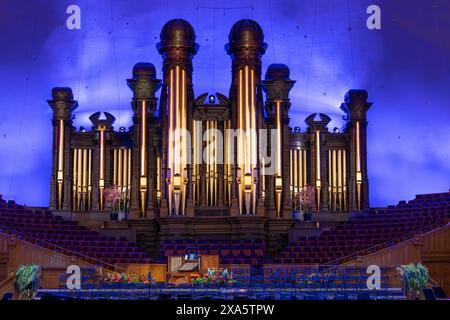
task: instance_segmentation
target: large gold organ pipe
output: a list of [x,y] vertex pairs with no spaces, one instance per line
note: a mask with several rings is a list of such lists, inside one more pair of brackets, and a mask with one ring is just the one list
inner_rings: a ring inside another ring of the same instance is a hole
[[342,161],[343,173],[342,177],[343,185],[343,207],[344,211],[347,211],[347,173],[346,154],[346,150],[343,150],[342,153]]
[[338,150],[337,153],[337,192],[338,198],[337,196],[337,201],[339,205],[339,211],[343,211],[343,205],[342,200],[343,200],[342,196],[343,188],[342,173],[343,169],[342,164],[342,150]]
[[356,145],[356,185],[357,189],[356,190],[357,210],[361,210],[361,188],[362,178],[361,165],[360,144],[360,125],[359,121],[356,121],[356,135],[355,139]]
[[228,131],[231,127],[231,120],[225,120],[224,123],[224,131],[223,135],[224,141],[223,145],[224,147],[224,189],[223,187],[224,193],[224,198],[227,205],[231,205],[231,191],[233,178],[232,177],[232,170],[231,166],[233,162],[231,158],[231,150],[230,146],[235,145],[227,140],[229,139],[228,135]]
[[290,165],[290,187],[291,199],[294,199],[294,170],[293,155],[294,151],[291,149],[289,153]]
[[[161,192],[161,157],[159,156],[157,156],[157,170],[156,175],[157,179],[156,183],[157,191],[157,198],[158,206],[160,206],[162,190]],[[130,165],[130,162],[129,163]]]
[[78,155],[78,159],[77,178],[77,195],[78,193],[77,202],[77,210],[81,210],[82,196],[82,179],[83,171],[82,173],[83,161],[83,156],[82,158],[83,150],[81,149],[77,149]]
[[332,211],[333,200],[332,195],[332,187],[333,189],[332,182],[332,178],[333,174],[332,167],[332,150],[328,150],[328,206],[331,211]]
[[320,211],[320,205],[321,177],[321,165],[320,154],[321,156],[320,147],[320,132],[316,130],[315,135],[315,146],[316,152],[315,156],[316,160],[315,166],[316,178],[316,209]]
[[63,178],[64,174],[63,172],[64,168],[64,164],[63,160],[64,156],[64,120],[60,118],[59,122],[59,126],[58,132],[59,136],[58,143],[58,169],[57,173],[58,193],[58,209],[60,210],[62,209],[63,187]]
[[128,149],[128,155],[127,153],[128,158],[128,162],[127,177],[128,175],[127,182],[128,182],[127,189],[127,204],[128,204],[131,197],[131,188],[132,180],[131,182],[132,171],[131,167],[132,161],[131,163],[132,152],[132,148]]
[[105,185],[105,136],[104,132],[105,130],[104,128],[100,128],[99,132],[100,136],[100,157],[99,162],[100,160],[99,181],[99,192],[100,196],[99,198],[100,210],[104,210],[104,203],[103,192]]
[[[200,181],[200,172],[199,167],[201,163],[202,158],[198,159],[203,155],[201,154],[202,148],[202,139],[201,141],[202,133],[202,122],[194,120],[192,122],[192,137],[193,155],[193,159],[191,167],[192,167],[192,200],[194,205],[199,205],[199,200],[200,187],[199,189]],[[197,140],[200,138],[200,141]]]
[[282,117],[282,105],[280,101],[275,101],[275,118],[276,140],[277,143],[276,148],[276,169],[275,184],[276,216],[279,217],[281,210],[282,188],[282,183],[281,179],[282,173]]
[[91,197],[92,187],[91,183],[92,175],[92,151],[90,148],[88,151],[88,198],[87,205],[90,210],[91,208]]
[[[247,215],[255,212],[256,201],[255,168],[257,163],[256,118],[255,93],[254,70],[246,65],[243,69],[239,70],[238,99],[238,123],[241,133],[239,137],[238,166],[242,172],[242,176],[239,188],[240,213],[244,214],[244,208]],[[244,175],[248,178],[243,179]]]
[[337,191],[337,179],[336,157],[336,150],[332,150],[331,153],[331,171],[333,172],[332,177],[333,194],[332,199],[333,197],[332,208],[334,210],[336,210],[337,201],[337,195],[336,197]]
[[73,211],[74,211],[78,210],[77,201],[78,196],[77,187],[78,163],[77,165],[78,157],[78,153],[77,149],[74,149],[73,152],[73,168],[72,170],[73,174],[72,189],[73,193],[72,200],[72,207]]
[[140,150],[140,210],[142,215],[145,215],[146,202],[147,190],[147,102],[142,99],[141,104],[140,130],[141,128],[140,137],[140,143],[141,141]]
[[[188,177],[184,172],[187,167],[187,161],[188,149],[187,140],[184,133],[187,128],[187,101],[186,78],[186,71],[179,66],[176,66],[169,71],[169,96],[168,119],[169,117],[168,130],[169,139],[168,146],[168,168],[171,173],[170,183],[168,189],[169,212],[175,215],[184,214],[186,201],[185,194],[186,192],[184,186],[187,181]],[[175,137],[175,131],[177,134]]]

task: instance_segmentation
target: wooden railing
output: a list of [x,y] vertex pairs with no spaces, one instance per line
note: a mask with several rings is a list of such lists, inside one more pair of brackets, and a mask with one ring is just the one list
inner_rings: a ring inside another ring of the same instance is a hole
[[354,260],[343,263],[343,265],[356,265],[361,264],[368,265],[372,264],[385,265],[398,265],[407,264],[411,262],[417,263],[422,261],[423,256],[435,254],[439,252],[449,254],[450,242],[450,223],[446,224],[446,225],[428,232],[416,236],[412,238],[370,254],[358,256]]
[[12,293],[13,295],[13,299],[17,297],[17,293],[15,289],[15,275],[14,273],[7,275],[7,278],[2,281],[0,281],[0,299],[2,299],[5,293]]
[[430,276],[439,286],[443,287],[446,292],[450,292],[450,222],[446,225],[423,234],[418,235],[413,238],[389,247],[367,255],[359,256],[354,259],[343,264],[348,266],[373,265],[403,265],[411,263],[422,263],[428,268]]
[[66,268],[70,265],[75,264],[80,266],[93,266],[93,265],[74,256],[68,256],[61,253],[55,252],[48,249],[8,235],[0,233],[0,241],[6,242],[8,255],[7,270],[8,274],[15,272],[21,264],[36,264],[42,267],[53,267]]

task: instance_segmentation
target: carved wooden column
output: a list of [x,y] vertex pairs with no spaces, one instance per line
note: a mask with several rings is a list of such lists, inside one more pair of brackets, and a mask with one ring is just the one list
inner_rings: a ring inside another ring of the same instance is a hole
[[193,207],[190,195],[190,164],[184,161],[189,158],[188,154],[193,150],[187,147],[191,143],[186,136],[181,136],[176,147],[172,144],[175,138],[174,134],[186,131],[191,132],[194,94],[192,83],[192,75],[193,71],[192,60],[198,49],[198,45],[195,41],[195,31],[187,21],[182,19],[174,19],[167,22],[162,28],[157,48],[163,59],[163,84],[167,90],[167,97],[160,109],[160,115],[163,145],[166,147],[165,151],[168,155],[164,165],[165,169],[164,175],[169,178],[164,183],[166,187],[167,206],[162,204],[160,212],[161,216],[172,215],[193,215]]
[[104,112],[106,119],[100,119],[101,112],[96,112],[89,117],[89,118],[93,125],[93,130],[95,130],[95,141],[93,173],[93,185],[92,192],[93,210],[105,210],[104,205],[103,190],[111,184],[110,174],[109,174],[111,162],[110,153],[110,141],[113,128],[112,125],[115,121],[115,117],[107,112]]
[[[261,198],[259,181],[261,181],[259,164],[257,160],[258,148],[257,134],[263,120],[263,108],[261,90],[261,58],[267,47],[262,29],[256,21],[248,19],[244,19],[235,23],[232,27],[229,34],[229,42],[225,47],[232,60],[232,80],[230,92],[230,99],[232,99],[232,108],[231,113],[233,120],[234,129],[240,129],[247,133],[253,131],[256,135],[248,135],[241,139],[241,145],[246,145],[246,150],[239,155],[236,145],[235,152],[235,176],[240,169],[241,175],[240,183],[236,186],[236,198],[232,199],[231,215],[235,215],[238,206],[240,214],[264,214],[264,205]],[[241,204],[236,207],[236,202]]]
[[311,138],[310,147],[310,165],[311,183],[316,189],[316,206],[315,211],[324,211],[328,210],[327,195],[327,191],[326,184],[327,186],[326,163],[325,136],[328,131],[327,125],[332,120],[327,115],[321,113],[317,114],[312,114],[304,120],[308,127],[307,131]]
[[53,145],[52,170],[50,190],[50,199],[49,208],[52,210],[72,210],[71,200],[71,184],[72,180],[71,165],[71,151],[70,147],[71,139],[71,134],[73,130],[72,123],[72,112],[77,108],[78,104],[73,98],[72,89],[65,87],[56,87],[52,89],[52,100],[47,100],[53,111]]
[[157,104],[156,93],[161,85],[161,80],[156,78],[156,70],[153,64],[141,62],[136,64],[133,69],[133,78],[127,80],[128,85],[133,92],[132,106],[134,114],[133,117],[134,122],[133,129],[133,176],[131,213],[133,217],[146,217],[152,219],[156,217],[155,207],[156,195],[155,173],[156,167],[155,137],[156,131],[156,124],[154,119],[154,115]]
[[274,176],[270,180],[271,186],[270,191],[272,194],[270,199],[275,198],[275,202],[272,201],[277,209],[277,215],[282,218],[291,218],[291,212],[290,177],[290,144],[289,139],[290,135],[289,124],[289,112],[290,106],[289,93],[296,82],[289,79],[290,73],[289,69],[286,65],[280,64],[273,64],[268,67],[263,83],[267,98],[266,101],[266,110],[277,136],[276,146],[271,146],[271,152],[276,154],[276,171]]
[[345,96],[345,102],[341,105],[341,109],[347,114],[347,122],[345,132],[349,135],[350,147],[350,161],[349,175],[350,179],[349,184],[350,198],[349,211],[360,210],[366,210],[370,208],[369,197],[369,188],[367,164],[367,122],[366,113],[373,104],[367,101],[368,93],[364,90],[350,90]]

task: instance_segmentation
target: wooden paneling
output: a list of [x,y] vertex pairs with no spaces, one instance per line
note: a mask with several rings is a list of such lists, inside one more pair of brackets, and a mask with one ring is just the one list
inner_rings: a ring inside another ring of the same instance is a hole
[[[41,269],[41,275],[40,284],[42,288],[51,289],[55,289],[63,287],[66,288],[66,282],[68,274],[66,268],[61,268],[45,267]],[[95,268],[95,275],[91,277],[91,275],[87,276],[86,275],[83,268],[81,268],[81,277],[82,279],[81,284],[81,288],[88,285],[99,285],[101,280],[101,268]]]
[[156,282],[166,282],[166,276],[167,264],[117,264],[115,270],[117,272],[121,272],[123,271],[129,274],[139,274],[147,278],[149,271]]
[[219,268],[219,256],[217,255],[201,255],[200,258],[200,272],[204,273],[207,272],[207,269],[215,269]]
[[15,289],[15,276],[14,274],[10,274],[5,280],[1,281],[0,282],[0,299],[2,298],[5,293],[13,293],[13,299],[17,298],[18,295]]
[[1,253],[0,251],[0,282],[6,279],[7,277],[7,272],[8,254],[6,253]]
[[78,258],[64,255],[19,239],[2,234],[0,234],[0,239],[7,242],[8,261],[7,262],[7,274],[15,273],[20,265],[29,264],[36,264],[43,268],[47,267],[50,268],[60,268],[65,270],[70,265],[76,265],[82,267],[92,266],[92,265]]
[[424,234],[419,235],[414,238],[366,256],[359,257],[355,260],[346,263],[343,265],[377,265],[381,266],[402,265],[421,262],[429,269],[430,276],[438,285],[443,287],[447,294],[450,293],[450,223],[447,225]]
[[8,238],[6,237],[1,237],[0,235],[0,253],[7,253],[7,248]]

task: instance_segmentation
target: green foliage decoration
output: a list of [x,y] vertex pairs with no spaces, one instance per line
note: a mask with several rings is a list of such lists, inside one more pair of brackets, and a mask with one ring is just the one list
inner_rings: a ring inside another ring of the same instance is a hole
[[18,269],[16,273],[15,282],[15,286],[22,299],[31,300],[34,296],[36,292],[39,287],[39,265],[21,265]]

